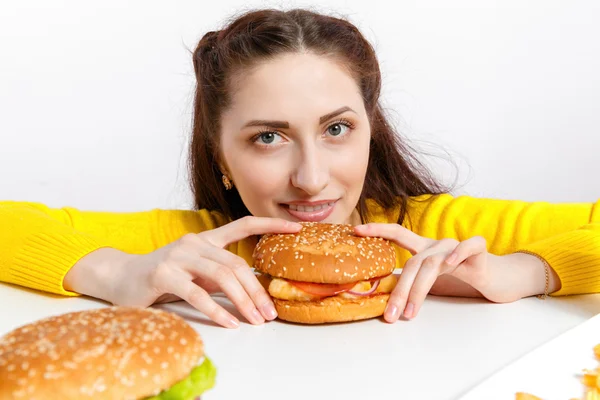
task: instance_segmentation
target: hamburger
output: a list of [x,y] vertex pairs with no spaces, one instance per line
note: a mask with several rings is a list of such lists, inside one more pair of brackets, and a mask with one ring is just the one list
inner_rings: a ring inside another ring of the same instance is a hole
[[40,320],[20,327],[0,338],[0,399],[116,399],[189,400],[196,399],[205,391],[214,385],[216,372],[210,360],[204,356],[204,344],[198,333],[180,317],[172,313],[151,308],[123,307],[114,306],[99,309],[68,313]]
[[355,235],[351,225],[308,222],[302,222],[303,227],[299,232],[291,234],[267,234],[262,236],[253,252],[253,266],[259,274],[258,279],[271,296],[280,319],[296,323],[313,324],[362,320],[382,316],[391,292],[397,283],[397,277],[392,274],[396,265],[396,253],[393,244],[387,240],[376,237],[363,237]]

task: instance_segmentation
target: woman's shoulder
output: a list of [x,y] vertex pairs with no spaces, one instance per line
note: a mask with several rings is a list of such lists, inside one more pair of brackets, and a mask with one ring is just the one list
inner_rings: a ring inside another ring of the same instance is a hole
[[416,196],[398,197],[392,206],[386,207],[382,205],[374,199],[366,199],[367,213],[367,218],[368,222],[388,223],[397,222],[404,210],[404,214],[407,218],[416,213],[420,213],[425,208],[437,202],[448,202],[453,200],[454,196],[447,193],[441,194],[425,194]]
[[[438,194],[426,194],[404,197],[398,197],[396,202],[390,207],[384,207],[374,199],[368,199],[366,202],[369,222],[394,222],[398,221],[401,215],[405,216],[404,220],[412,218],[417,218],[422,215],[432,213],[437,214],[441,213],[445,210],[468,210],[473,211],[480,210],[512,207],[519,208],[531,206],[536,207],[544,207],[553,204],[546,201],[528,201],[517,199],[510,199],[486,197],[480,197],[464,194],[440,193]],[[554,203],[563,207],[593,207],[597,203],[592,202],[588,203]],[[598,211],[600,213],[600,206],[597,206]]]
[[600,200],[587,202],[554,202],[541,200],[533,201],[517,199],[486,197],[480,197],[464,194],[440,193],[442,194],[426,194],[404,198],[399,197],[392,207],[385,208],[373,200],[367,200],[367,206],[370,222],[397,222],[401,219],[404,225],[426,219],[428,224],[433,223],[441,218],[465,218],[469,216],[476,218],[488,216],[511,215],[540,215],[550,218],[574,218],[581,220],[588,219],[593,222],[600,221]]

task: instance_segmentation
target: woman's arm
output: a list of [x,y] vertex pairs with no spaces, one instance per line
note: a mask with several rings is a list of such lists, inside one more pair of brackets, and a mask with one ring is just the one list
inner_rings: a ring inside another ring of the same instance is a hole
[[[554,294],[558,295],[567,294],[600,292],[600,203],[564,203],[530,202],[475,198],[466,196],[454,197],[447,195],[438,195],[411,199],[408,212],[409,216],[404,225],[420,235],[438,240],[445,238],[450,238],[462,241],[474,236],[481,236],[486,239],[489,252],[496,255],[507,255],[522,250],[528,251],[547,261],[551,268],[550,275],[552,287],[558,289]],[[532,262],[514,262],[518,272],[529,270],[543,272],[543,261],[532,259],[529,255],[515,254],[514,259],[521,258]]]
[[153,210],[145,212],[121,213],[81,211],[73,208],[54,209],[38,203],[26,202],[4,201],[0,203],[0,281],[64,295],[77,295],[63,288],[64,277],[75,264],[85,256],[101,248],[111,248],[132,254],[143,254],[151,252],[191,232],[195,233],[221,226],[225,222],[219,214],[202,211]]
[[[489,267],[503,269],[502,274],[506,279],[515,283],[514,288],[520,287],[521,289],[517,297],[522,298],[545,293],[546,289],[546,268],[543,262],[537,257],[532,255],[521,253],[515,253],[497,257],[493,255],[493,258],[503,264]],[[429,293],[434,295],[460,297],[484,297],[482,293],[464,281],[450,274],[445,274],[438,276]],[[559,290],[561,285],[560,280],[556,272],[551,267],[548,271],[548,293],[553,293]]]

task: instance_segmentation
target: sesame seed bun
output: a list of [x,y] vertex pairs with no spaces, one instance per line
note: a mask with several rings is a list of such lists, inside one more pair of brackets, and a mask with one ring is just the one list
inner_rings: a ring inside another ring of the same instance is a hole
[[390,295],[386,293],[383,293],[362,299],[348,299],[337,297],[331,297],[318,301],[289,301],[278,299],[273,299],[279,318],[286,321],[307,324],[316,324],[342,322],[354,321],[374,318],[383,315],[386,306]]
[[269,234],[262,236],[254,251],[254,268],[258,271],[276,277],[297,281],[318,283],[341,284],[356,282],[388,275],[394,271],[396,263],[396,252],[390,241],[381,238],[356,236],[351,225],[305,222],[300,232],[291,234]]
[[204,344],[197,332],[180,317],[172,313],[151,308],[123,307],[116,306],[64,314],[40,320],[20,327],[0,338],[0,399],[86,399],[141,399],[155,395],[187,377],[204,355]]
[[353,298],[334,295],[305,300],[288,300],[292,297],[278,298],[269,285],[273,277],[291,281],[338,285],[355,283],[388,276],[394,271],[396,263],[396,253],[393,244],[386,239],[356,236],[351,225],[305,222],[300,232],[292,234],[274,234],[264,235],[256,246],[253,256],[255,270],[263,274],[259,280],[271,295],[280,319],[296,323],[315,324],[361,320],[377,317],[383,314],[389,298],[389,292]]

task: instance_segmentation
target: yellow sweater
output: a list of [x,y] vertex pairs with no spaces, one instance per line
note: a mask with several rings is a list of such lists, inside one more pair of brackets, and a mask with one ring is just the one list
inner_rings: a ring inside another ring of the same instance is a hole
[[[63,295],[77,295],[65,290],[62,283],[67,272],[80,258],[101,247],[113,247],[132,254],[148,253],[176,240],[187,233],[213,229],[227,222],[222,215],[211,211],[155,210],[133,213],[120,213],[81,211],[73,208],[53,209],[39,203],[7,201],[0,203],[0,281]],[[466,196],[455,197],[446,194],[433,196],[428,195],[410,199],[405,226],[422,236],[436,239],[449,238],[464,240],[477,234],[487,239],[489,252],[500,255],[522,250],[528,250],[544,258],[558,274],[562,287],[555,295],[579,294],[600,292],[600,203],[564,203],[530,202],[474,198]],[[384,211],[371,204],[369,222],[396,222],[399,209]],[[230,246],[229,250],[241,256],[251,264],[251,255],[257,239],[249,238]],[[398,268],[411,256],[404,250],[398,249]]]

